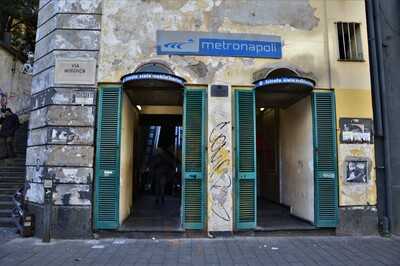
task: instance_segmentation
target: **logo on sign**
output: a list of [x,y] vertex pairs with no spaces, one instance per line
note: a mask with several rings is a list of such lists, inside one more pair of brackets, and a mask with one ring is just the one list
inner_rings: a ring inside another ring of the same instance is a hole
[[184,48],[181,46],[185,45],[190,44],[194,42],[193,39],[189,39],[189,40],[181,42],[172,42],[164,44],[164,47],[167,48],[172,49],[176,49],[180,50]]

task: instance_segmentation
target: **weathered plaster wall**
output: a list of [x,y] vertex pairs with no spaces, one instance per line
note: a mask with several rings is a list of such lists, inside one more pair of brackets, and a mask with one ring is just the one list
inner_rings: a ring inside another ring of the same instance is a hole
[[[107,0],[103,2],[101,49],[99,76],[99,81],[118,81],[122,75],[134,71],[138,65],[152,59],[159,59],[170,65],[175,73],[182,76],[192,83],[228,82],[232,84],[252,84],[254,72],[276,63],[288,62],[302,68],[307,72],[311,72],[317,77],[321,87],[327,87],[327,62],[324,55],[324,40],[322,14],[322,2],[301,0],[295,1],[272,0],[267,3],[261,0],[253,1],[214,1],[210,0],[162,1],[130,1],[126,0],[118,1]],[[180,56],[156,56],[156,30],[181,30],[242,33],[274,34],[282,36],[285,44],[284,49],[284,58],[281,60],[263,59]],[[136,28],[129,25],[141,25]]]
[[[338,158],[339,182],[340,193],[339,196],[339,206],[345,206],[376,205],[377,201],[375,163],[374,144],[342,144],[338,139]],[[373,118],[372,109],[372,101],[370,91],[366,90],[343,89],[336,91],[337,123],[338,126],[337,133],[339,139],[340,134],[339,121],[340,118]],[[353,159],[359,158],[368,160],[369,167],[368,172],[369,174],[368,183],[363,184],[349,183],[345,183],[346,165],[346,159],[350,158]]]
[[20,122],[27,121],[29,117],[30,105],[31,105],[30,96],[32,77],[31,75],[23,73],[23,66],[25,62],[21,61],[13,52],[0,45],[0,60],[1,64],[0,73],[0,99],[6,96],[7,102],[7,107],[11,108],[14,112],[20,116]]
[[[170,65],[176,74],[183,76],[191,83],[228,82],[232,84],[251,84],[254,80],[254,72],[276,65],[294,65],[317,80],[317,87],[327,88],[331,85],[336,88],[370,89],[364,1],[360,0],[299,0],[295,1],[283,0],[230,1],[214,0],[151,1],[105,0],[103,4],[101,47],[99,74],[99,81],[118,81],[122,75],[134,71],[137,66],[152,59],[159,59]],[[156,30],[173,30],[219,32],[273,34],[281,36],[284,43],[283,58],[279,60],[271,59],[231,58],[183,56],[156,56]],[[334,21],[353,21],[362,23],[362,40],[366,62],[337,62],[337,34]],[[129,25],[141,25],[136,28]],[[364,77],[357,79],[353,76]],[[329,81],[330,75],[333,80]]]
[[314,219],[314,183],[313,148],[312,115],[311,101],[310,97],[306,97],[288,108],[280,110],[280,127],[279,131],[280,151],[280,168],[281,196],[281,203],[290,206],[291,213],[313,223]]
[[121,224],[130,214],[133,202],[133,194],[134,156],[134,148],[135,128],[137,125],[137,112],[135,107],[131,103],[126,93],[124,93],[123,98],[122,112],[121,125],[121,144],[122,142],[120,153],[120,193],[119,220]]
[[[326,0],[327,10],[327,17],[328,43],[330,51],[330,55],[332,82],[332,88],[338,89],[356,89],[370,91],[371,85],[369,67],[368,38],[366,16],[365,1],[361,0]],[[338,60],[339,56],[339,44],[337,36],[337,31],[335,22],[354,22],[361,23],[361,42],[363,53],[364,61],[358,62],[346,62]]]
[[211,96],[211,90],[209,86],[208,93],[208,157],[208,187],[207,191],[208,201],[208,231],[233,231],[233,178],[232,145],[232,112],[231,89],[229,88],[227,97],[215,97]]
[[[117,82],[124,74],[134,71],[138,65],[153,60],[165,62],[176,74],[185,78],[190,83],[210,84],[219,82],[238,85],[251,84],[256,78],[256,73],[265,73],[266,69],[283,66],[294,66],[301,74],[314,78],[317,82],[317,88],[334,88],[337,96],[337,118],[343,116],[363,116],[364,110],[371,107],[369,70],[365,7],[363,0],[265,0],[243,1],[213,0],[145,0],[141,1],[119,0],[103,0],[102,33],[99,41],[101,46],[98,77],[101,82]],[[283,41],[283,59],[277,59],[180,56],[161,56],[156,54],[156,30],[196,31],[267,34],[280,35]],[[338,61],[338,50],[337,31],[334,24],[339,21],[352,22],[360,22],[363,51],[365,61],[357,62],[348,62]],[[375,183],[373,180],[368,191],[369,202],[373,202]],[[347,151],[339,146],[339,166]],[[350,191],[340,183],[340,196]],[[348,90],[360,92],[363,96],[359,97]],[[355,102],[360,109],[354,107]],[[356,198],[362,197],[358,193]],[[345,100],[341,102],[340,97]]]
[[[84,237],[91,234],[92,220],[92,192],[94,153],[94,128],[96,109],[96,84],[86,85],[55,84],[55,58],[89,58],[97,59],[99,49],[101,0],[41,0],[40,4],[32,84],[32,109],[30,117],[26,166],[27,164],[27,175],[26,179],[29,186],[26,198],[31,204],[35,204],[32,209],[38,217],[43,217],[41,212],[44,197],[43,180],[47,179],[53,181],[52,194],[52,233],[53,237]],[[40,221],[37,232],[42,232]]]

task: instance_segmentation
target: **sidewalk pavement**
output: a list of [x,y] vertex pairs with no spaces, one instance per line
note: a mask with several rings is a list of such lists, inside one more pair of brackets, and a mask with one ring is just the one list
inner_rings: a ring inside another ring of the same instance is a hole
[[333,236],[309,237],[294,236],[296,237],[239,237],[208,239],[125,239],[75,240],[53,240],[47,244],[36,238],[19,238],[0,244],[0,265],[38,265],[42,266],[47,265],[374,265],[400,265],[400,237],[389,238],[375,237],[337,237]]

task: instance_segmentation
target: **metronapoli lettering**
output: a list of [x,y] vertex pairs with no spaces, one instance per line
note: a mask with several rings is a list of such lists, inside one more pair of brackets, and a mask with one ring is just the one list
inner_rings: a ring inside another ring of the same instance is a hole
[[239,51],[245,53],[252,52],[257,53],[269,53],[278,51],[278,46],[277,48],[278,43],[258,41],[234,40],[207,39],[200,39],[200,50],[203,51],[208,50],[206,51],[214,50]]

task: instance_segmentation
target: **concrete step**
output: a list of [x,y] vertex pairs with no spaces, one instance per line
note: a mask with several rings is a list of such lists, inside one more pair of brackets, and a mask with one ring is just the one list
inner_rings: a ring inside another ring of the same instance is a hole
[[0,182],[15,182],[13,181],[19,182],[21,180],[25,180],[26,176],[25,174],[21,175],[14,175],[10,174],[12,175],[3,175],[5,176],[0,175]]
[[0,209],[0,218],[7,217],[11,218],[12,214],[12,209]]
[[16,193],[17,189],[11,188],[0,188],[0,195],[14,195]]
[[8,175],[13,176],[24,175],[25,173],[25,168],[15,169],[16,168],[10,169],[1,169],[0,167],[0,176],[6,176]]
[[14,201],[0,201],[0,210],[10,210],[16,205],[12,202]]
[[1,167],[14,166],[21,167],[25,166],[26,162],[25,157],[24,157],[20,159],[4,159],[0,160],[0,165]]
[[24,167],[26,166],[4,166],[0,167],[0,173],[15,172],[24,172],[26,168]]
[[0,183],[22,183],[20,182],[24,183],[25,179],[25,176],[7,176],[1,177],[0,175]]
[[13,189],[17,190],[19,188],[23,185],[23,181],[22,183],[0,183],[0,190],[1,188],[8,189]]
[[0,201],[11,201],[13,196],[13,194],[4,194],[0,195]]
[[0,227],[15,227],[15,225],[12,220],[11,217],[0,217]]

